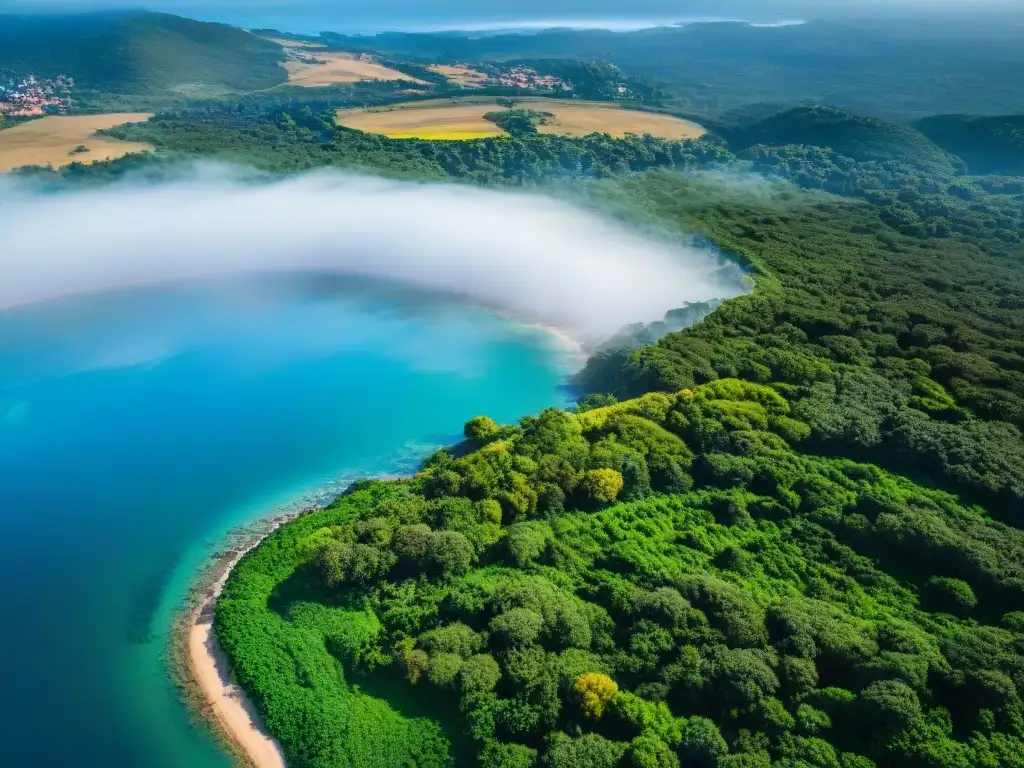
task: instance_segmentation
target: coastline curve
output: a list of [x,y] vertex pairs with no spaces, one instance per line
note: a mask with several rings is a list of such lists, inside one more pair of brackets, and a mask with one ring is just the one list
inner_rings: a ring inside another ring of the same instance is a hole
[[237,563],[279,527],[309,510],[270,518],[254,525],[243,544],[226,550],[199,578],[193,589],[191,605],[181,617],[172,641],[172,654],[178,658],[177,668],[187,704],[209,728],[213,736],[225,746],[238,765],[248,768],[286,768],[282,748],[265,727],[252,701],[234,680],[227,659],[213,631],[214,608],[227,580]]

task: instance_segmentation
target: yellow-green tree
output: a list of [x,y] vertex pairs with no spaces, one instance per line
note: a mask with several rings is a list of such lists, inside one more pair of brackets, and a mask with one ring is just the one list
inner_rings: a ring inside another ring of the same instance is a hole
[[464,428],[464,434],[467,439],[472,440],[486,440],[496,435],[499,431],[498,426],[494,420],[486,416],[477,416],[467,422]]
[[624,483],[623,477],[619,472],[612,469],[594,469],[586,472],[583,481],[584,488],[591,499],[600,504],[609,504],[615,501],[622,490]]
[[574,689],[580,700],[580,705],[584,714],[598,720],[602,715],[605,708],[618,694],[618,686],[612,679],[605,675],[598,673],[583,673],[577,679],[574,685]]

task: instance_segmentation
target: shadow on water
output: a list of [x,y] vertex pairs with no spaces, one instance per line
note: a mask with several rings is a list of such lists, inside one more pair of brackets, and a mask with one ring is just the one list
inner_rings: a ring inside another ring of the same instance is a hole
[[154,619],[174,571],[174,562],[166,562],[159,569],[142,579],[132,591],[128,608],[125,617],[125,639],[131,645],[139,645],[149,643],[159,636],[154,630]]

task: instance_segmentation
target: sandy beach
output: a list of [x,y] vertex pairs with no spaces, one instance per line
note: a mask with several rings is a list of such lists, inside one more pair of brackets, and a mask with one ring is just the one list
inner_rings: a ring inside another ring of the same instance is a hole
[[215,579],[202,590],[202,598],[188,615],[187,637],[180,640],[185,646],[185,660],[190,678],[193,704],[219,737],[224,739],[241,764],[253,768],[285,768],[285,762],[279,745],[263,726],[255,707],[242,690],[231,678],[226,657],[218,644],[212,628],[214,606],[234,565],[276,528],[296,516],[292,515],[271,520],[267,530],[238,549],[231,550],[218,560],[208,577]]

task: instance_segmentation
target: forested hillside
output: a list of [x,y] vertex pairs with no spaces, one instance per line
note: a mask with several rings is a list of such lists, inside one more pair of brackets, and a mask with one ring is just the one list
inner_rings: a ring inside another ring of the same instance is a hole
[[1024,323],[1022,245],[978,234],[935,236],[903,233],[884,208],[839,200],[788,199],[782,190],[735,187],[653,173],[613,191],[646,210],[677,217],[680,229],[700,232],[720,244],[747,255],[769,277],[753,295],[730,301],[696,327],[664,337],[657,345],[633,351],[609,351],[590,360],[580,379],[588,388],[627,396],[652,390],[674,391],[727,376],[774,384],[814,429],[808,446],[818,453],[859,458],[935,482],[985,503],[991,515],[1020,526],[1024,520]]
[[717,118],[753,103],[766,102],[787,106],[825,104],[899,122],[945,113],[1007,114],[1024,111],[1024,85],[1019,76],[1024,60],[1020,42],[1024,29],[1019,14],[1005,13],[997,20],[998,6],[989,4],[925,24],[914,18],[868,19],[815,18],[808,24],[766,29],[739,23],[699,24],[630,32],[552,30],[536,35],[387,34],[369,37],[332,35],[328,39],[334,44],[426,60],[501,60],[538,57],[598,59],[610,62],[667,90],[666,102],[685,113]]
[[775,114],[754,123],[723,132],[733,150],[740,151],[756,146],[810,145],[828,148],[840,155],[871,163],[896,163],[930,173],[948,174],[963,168],[956,158],[945,152],[918,131],[873,118],[860,116],[828,107],[800,107]]
[[986,117],[967,115],[941,115],[924,119],[916,123],[916,128],[933,142],[947,151],[960,156],[966,163],[972,174],[1000,174],[1017,175],[1024,174],[1024,114],[999,117]]
[[131,103],[160,104],[175,96],[214,96],[268,88],[285,81],[286,73],[280,63],[285,59],[280,46],[230,26],[201,22],[165,14],[138,12],[114,12],[74,15],[0,16],[0,69],[44,77],[68,76],[75,80],[78,90],[75,97],[107,106],[117,105],[118,97],[130,97]]
[[852,461],[815,458],[796,451],[815,431],[774,387],[722,379],[675,394],[659,394],[578,414],[550,410],[505,428],[482,416],[465,425],[471,451],[458,458],[440,451],[412,481],[364,484],[330,507],[286,526],[241,562],[218,603],[214,629],[293,766],[375,765],[589,768],[708,766],[867,768],[871,766],[1019,766],[1024,755],[1024,670],[1019,649],[1024,638],[1024,536],[945,495]]

